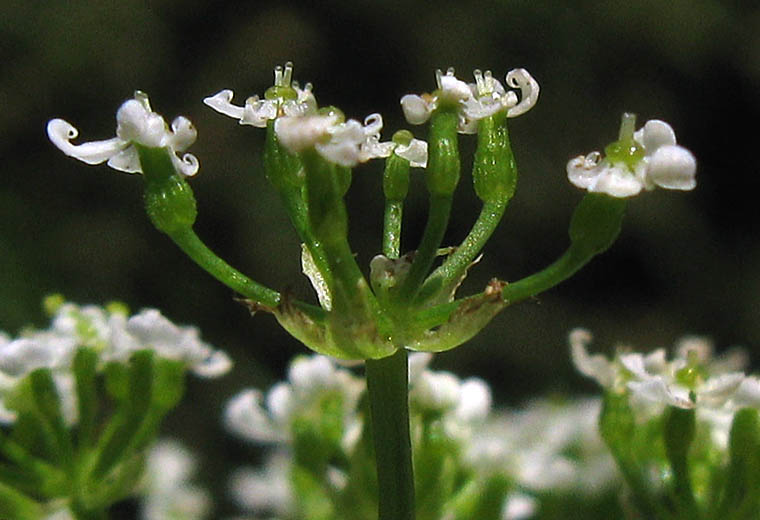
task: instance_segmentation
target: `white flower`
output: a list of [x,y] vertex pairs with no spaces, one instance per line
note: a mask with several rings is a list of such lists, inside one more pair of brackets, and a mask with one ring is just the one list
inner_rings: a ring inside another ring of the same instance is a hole
[[321,415],[313,407],[320,407],[323,399],[332,395],[338,399],[342,407],[340,411],[343,427],[343,448],[349,453],[358,439],[356,435],[358,427],[360,433],[361,421],[357,408],[360,396],[366,390],[363,382],[344,369],[337,367],[331,359],[325,356],[315,355],[309,357],[301,356],[294,359],[289,368],[288,381],[275,384],[264,397],[258,389],[247,389],[232,398],[224,408],[224,423],[231,432],[244,438],[260,443],[287,443],[291,441],[291,433],[290,428],[293,420],[302,416],[311,417]]
[[596,380],[605,388],[619,393],[630,392],[632,402],[639,410],[648,414],[660,412],[663,404],[686,409],[699,408],[718,409],[731,404],[732,400],[751,399],[742,396],[751,395],[753,380],[736,369],[741,369],[741,356],[734,352],[720,358],[712,358],[712,347],[705,339],[690,337],[678,342],[675,359],[668,361],[664,349],[658,349],[646,355],[633,352],[619,352],[612,361],[600,355],[589,355],[586,349],[592,338],[589,332],[578,328],[569,334],[573,362],[581,373]]
[[301,116],[317,114],[317,103],[312,91],[312,85],[308,82],[302,90],[296,81],[292,81],[293,64],[289,62],[283,67],[278,65],[274,70],[274,86],[267,90],[263,100],[257,95],[248,98],[243,106],[232,105],[233,91],[228,89],[223,90],[214,95],[203,99],[204,103],[218,112],[238,120],[241,125],[249,125],[262,128],[266,127],[268,122],[282,116]]
[[469,134],[477,133],[477,124],[479,120],[491,116],[499,111],[505,110],[508,117],[515,117],[528,111],[536,104],[539,92],[539,85],[525,69],[515,69],[509,72],[506,77],[507,86],[521,91],[520,101],[515,91],[506,91],[501,83],[493,77],[490,71],[483,73],[479,70],[474,70],[475,84],[468,84],[455,77],[453,68],[449,68],[445,76],[440,70],[436,70],[436,80],[438,88],[432,95],[406,95],[401,98],[402,109],[408,122],[415,125],[425,123],[442,101],[459,104],[459,115],[458,132]]
[[142,173],[138,152],[134,144],[154,148],[168,148],[175,168],[184,175],[191,176],[198,172],[199,164],[197,158],[188,152],[180,158],[175,153],[184,151],[195,142],[197,132],[188,118],[180,116],[173,121],[170,130],[162,117],[151,110],[147,94],[137,91],[134,98],[123,103],[117,112],[117,137],[102,141],[96,141],[75,145],[70,141],[78,136],[78,130],[64,119],[53,119],[47,123],[47,133],[50,140],[65,154],[89,164],[99,164],[107,160],[109,166],[117,170],[129,173]]
[[696,160],[691,152],[676,144],[675,134],[669,124],[659,120],[650,120],[638,131],[634,132],[635,118],[634,114],[623,114],[619,141],[607,147],[607,157],[603,158],[599,151],[573,158],[567,164],[568,179],[576,186],[592,192],[598,192],[621,198],[636,195],[643,189],[652,190],[657,186],[668,189],[690,190],[695,187]]
[[201,377],[212,378],[226,374],[232,368],[232,362],[224,351],[215,350],[201,340],[198,329],[194,327],[181,327],[174,324],[166,318],[157,309],[146,309],[128,319],[124,315],[114,314],[110,317],[112,349],[104,355],[107,360],[127,361],[134,351],[151,349],[160,357],[186,363],[192,372]]
[[292,153],[298,153],[313,147],[328,161],[347,167],[351,167],[374,158],[388,157],[393,152],[410,161],[411,166],[425,167],[427,159],[427,143],[414,139],[406,146],[390,142],[380,142],[380,132],[383,126],[382,115],[375,113],[366,117],[363,124],[355,120],[342,121],[342,116],[336,112],[325,115],[282,116],[276,120],[274,128],[280,143]]
[[233,498],[241,508],[256,513],[273,513],[277,515],[287,516],[293,510],[295,505],[289,477],[291,455],[285,452],[277,452],[269,457],[263,469],[242,468],[234,472],[230,480],[230,492]]
[[190,483],[191,478],[195,472],[197,463],[193,455],[178,442],[170,440],[161,440],[153,447],[148,456],[141,508],[141,519],[146,520],[200,520],[207,517],[211,508],[211,500],[207,491]]

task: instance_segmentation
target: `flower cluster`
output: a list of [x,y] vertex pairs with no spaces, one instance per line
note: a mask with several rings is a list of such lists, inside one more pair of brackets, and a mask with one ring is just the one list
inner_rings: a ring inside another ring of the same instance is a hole
[[518,97],[514,91],[507,91],[499,81],[493,77],[491,71],[474,70],[475,83],[468,84],[456,78],[453,68],[449,68],[445,75],[439,70],[436,71],[437,90],[432,94],[415,95],[411,94],[403,96],[400,102],[408,123],[417,125],[425,123],[441,103],[452,103],[457,105],[459,122],[458,131],[465,134],[477,133],[478,120],[491,116],[500,111],[505,111],[508,118],[515,117],[528,111],[536,104],[539,93],[539,85],[525,69],[514,69],[507,74],[506,83],[511,88],[520,90],[521,98],[518,102]]
[[123,305],[114,304],[104,307],[93,305],[80,306],[73,303],[63,303],[59,297],[49,297],[46,303],[53,313],[52,322],[48,329],[26,331],[14,339],[0,333],[0,422],[9,423],[15,421],[15,414],[5,406],[5,399],[13,394],[15,389],[31,372],[42,368],[50,370],[57,387],[65,417],[70,425],[77,421],[72,364],[77,351],[81,346],[93,349],[98,355],[99,371],[111,363],[127,364],[134,353],[143,350],[151,350],[159,358],[181,362],[196,375],[203,377],[217,377],[227,373],[233,364],[224,352],[213,349],[200,339],[198,330],[193,327],[181,327],[174,324],[155,309],[146,309],[130,317]]
[[353,119],[346,120],[343,114],[334,107],[319,109],[310,82],[302,88],[292,78],[293,64],[288,62],[284,67],[276,66],[274,85],[266,91],[263,100],[256,95],[248,98],[243,106],[232,105],[233,91],[226,89],[204,99],[204,103],[220,113],[239,120],[240,124],[264,128],[274,120],[274,132],[285,147],[294,154],[314,147],[325,159],[346,167],[351,167],[374,158],[384,158],[394,153],[408,160],[413,167],[425,167],[427,159],[427,147],[426,142],[414,139],[410,143],[380,142],[380,132],[383,126],[382,116],[378,113],[367,115],[363,124]]
[[[601,403],[598,399],[560,402],[537,400],[524,409],[492,413],[490,388],[478,378],[462,380],[451,373],[429,369],[432,354],[417,353],[409,356],[409,395],[412,441],[419,464],[416,476],[420,488],[440,487],[441,503],[436,505],[442,518],[467,518],[482,498],[485,489],[499,489],[501,518],[515,520],[532,517],[540,510],[542,497],[582,492],[590,502],[613,489],[618,481],[613,463],[594,428]],[[240,507],[258,518],[268,514],[281,518],[309,518],[309,513],[301,508],[318,497],[332,513],[327,517],[359,519],[374,517],[376,504],[364,469],[372,467],[362,395],[367,390],[363,382],[325,356],[297,357],[289,369],[287,382],[276,384],[264,397],[259,390],[245,390],[231,400],[225,409],[225,423],[230,431],[246,439],[274,447],[262,468],[245,467],[235,471],[230,481],[231,493]],[[343,498],[352,500],[350,513],[340,509]],[[324,465],[313,462],[322,453]],[[312,483],[304,487],[305,474]]]
[[152,111],[148,97],[144,92],[136,91],[133,99],[124,102],[118,110],[116,115],[117,123],[116,137],[106,140],[89,142],[77,145],[70,142],[78,136],[78,130],[64,119],[54,119],[48,122],[47,133],[52,143],[67,155],[89,164],[99,164],[106,161],[111,168],[128,173],[142,173],[137,146],[152,148],[165,148],[169,150],[176,170],[187,176],[195,175],[199,168],[198,160],[194,155],[187,153],[178,158],[177,152],[183,152],[195,142],[198,132],[187,118],[180,116],[173,120],[170,129],[162,116]]
[[690,190],[695,187],[696,160],[691,152],[676,144],[675,133],[670,125],[661,120],[650,120],[641,128],[634,132],[635,118],[634,114],[623,114],[619,140],[605,148],[606,157],[602,158],[602,154],[596,151],[584,156],[578,156],[570,160],[567,165],[567,172],[570,182],[576,186],[592,192],[598,192],[621,198],[637,195],[642,189],[651,190],[658,186],[667,189]]
[[685,337],[676,344],[674,359],[668,360],[664,349],[658,349],[646,354],[620,350],[611,361],[601,354],[590,355],[586,349],[592,338],[590,333],[583,329],[576,329],[570,333],[571,354],[574,363],[579,372],[595,380],[606,389],[613,392],[629,394],[636,409],[645,416],[658,415],[666,405],[685,409],[734,411],[746,406],[760,408],[760,378],[743,374],[748,361],[745,353],[739,350],[732,350],[719,357],[713,356],[713,345],[703,337]]

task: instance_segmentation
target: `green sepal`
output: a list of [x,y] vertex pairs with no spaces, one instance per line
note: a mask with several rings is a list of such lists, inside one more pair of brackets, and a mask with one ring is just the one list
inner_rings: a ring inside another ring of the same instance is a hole
[[336,241],[347,236],[348,228],[348,218],[342,196],[344,189],[341,178],[341,173],[338,166],[325,160],[314,150],[307,150],[300,155],[306,170],[306,194],[308,210],[309,223],[316,237],[321,240],[328,241]]
[[135,144],[139,154],[141,167],[145,178],[145,187],[144,198],[146,211],[152,223],[158,230],[170,235],[192,227],[197,215],[196,201],[190,185],[186,181],[183,175],[176,170],[172,161],[171,152],[168,148],[150,148]]
[[458,147],[457,133],[458,117],[455,109],[438,108],[431,117],[429,140],[428,164],[426,170],[426,182],[429,192],[434,195],[442,197],[452,197],[459,181],[461,168]]
[[757,409],[745,408],[735,413],[730,432],[729,443],[729,452],[730,458],[718,514],[722,517],[737,518],[756,518],[760,507],[760,421]]
[[669,406],[665,414],[663,434],[666,455],[672,471],[672,485],[673,501],[676,508],[684,517],[694,517],[699,515],[697,506],[692,487],[689,463],[689,451],[695,437],[696,426],[695,409],[685,409]]
[[65,423],[61,409],[61,400],[49,369],[37,369],[28,376],[33,397],[38,413],[45,427],[50,433],[54,442],[56,459],[61,466],[68,467],[73,459],[73,446],[70,433]]
[[42,507],[32,499],[19,491],[7,485],[0,481],[0,518],[16,520],[38,520],[44,516]]
[[517,169],[511,148],[506,120],[506,114],[502,111],[480,121],[478,129],[478,146],[475,153],[473,168],[473,182],[475,191],[478,197],[484,202],[503,201],[504,204],[511,199],[515,192],[517,180]]
[[636,455],[633,451],[633,447],[636,442],[636,423],[634,415],[629,403],[627,394],[608,391],[604,393],[602,409],[599,418],[599,429],[600,435],[607,446],[631,491],[631,497],[632,501],[644,518],[657,518],[655,513],[660,507],[650,489],[643,469],[647,461],[637,459]]
[[616,239],[620,232],[626,205],[626,199],[613,197],[599,193],[587,193],[575,209],[569,227],[569,234],[571,241],[571,248],[575,255],[586,258],[599,254],[609,248]]
[[410,165],[409,161],[393,153],[386,159],[383,177],[383,189],[385,198],[390,201],[402,201],[407,197],[410,181]]
[[512,486],[510,481],[502,475],[495,474],[482,478],[476,478],[467,483],[463,489],[457,493],[454,503],[454,520],[469,520],[473,519],[484,520],[501,520],[506,497]]
[[[0,456],[10,463],[6,468],[10,471],[23,476],[23,482],[16,486],[19,490],[30,493],[34,493],[49,497],[62,495],[68,482],[68,477],[62,470],[34,455],[25,448],[0,431]],[[7,482],[5,477],[0,477],[0,482]]]
[[79,421],[77,431],[77,444],[80,449],[89,447],[94,441],[98,408],[98,403],[96,373],[98,358],[97,352],[89,348],[78,348],[73,360],[73,369],[75,380]]
[[336,514],[332,502],[332,498],[325,488],[324,483],[326,479],[325,475],[316,475],[307,468],[300,467],[296,465],[291,469],[290,478],[290,482],[296,499],[294,502],[297,509],[295,513],[295,518],[307,518],[310,520],[335,520]]
[[121,458],[127,456],[127,451],[134,436],[138,431],[151,403],[153,391],[154,356],[152,351],[148,350],[134,352],[128,367],[128,386],[127,393],[123,398],[106,428],[98,443],[98,459],[92,474],[95,479],[101,478],[117,464]]

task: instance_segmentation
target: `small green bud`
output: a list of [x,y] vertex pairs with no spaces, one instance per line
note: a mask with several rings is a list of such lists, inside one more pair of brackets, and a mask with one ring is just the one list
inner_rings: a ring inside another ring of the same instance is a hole
[[517,171],[510,145],[505,113],[500,112],[492,116],[481,120],[479,124],[478,141],[473,170],[473,181],[476,194],[484,202],[489,202],[504,199],[510,200],[515,190],[517,179]]
[[43,308],[45,312],[48,316],[52,316],[56,314],[60,308],[65,302],[65,299],[63,295],[58,293],[54,293],[56,294],[51,294],[45,297],[43,301]]
[[460,162],[458,149],[457,132],[458,119],[456,111],[448,109],[438,108],[431,118],[429,145],[429,155],[426,180],[428,189],[432,194],[444,197],[452,197],[460,177]]
[[169,150],[164,148],[151,148],[135,145],[138,150],[146,183],[145,194],[145,208],[152,222],[157,229],[170,235],[183,230],[189,229],[194,224],[197,213],[195,198],[191,188],[182,175],[177,172],[172,162]]
[[[386,161],[383,182],[383,188],[386,199],[393,201],[403,201],[407,196],[409,188],[410,178],[410,165],[409,161],[400,157],[392,152]],[[400,131],[393,135],[393,142],[401,146],[408,146],[413,137],[411,133],[407,131]]]

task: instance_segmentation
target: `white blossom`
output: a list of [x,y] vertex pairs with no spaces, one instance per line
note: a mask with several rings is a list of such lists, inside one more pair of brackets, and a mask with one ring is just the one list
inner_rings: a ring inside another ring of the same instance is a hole
[[142,173],[138,152],[134,144],[154,148],[167,148],[177,171],[187,176],[195,175],[199,168],[198,160],[194,155],[187,153],[180,158],[176,154],[184,151],[193,144],[197,136],[197,131],[188,119],[181,116],[176,118],[169,129],[162,116],[152,111],[147,94],[137,91],[133,99],[124,102],[118,110],[116,116],[117,122],[116,137],[106,140],[89,142],[76,145],[70,142],[78,136],[78,130],[64,119],[53,119],[47,123],[47,134],[52,143],[67,155],[89,164],[99,164],[106,161],[109,166],[117,170],[129,173]]
[[303,415],[313,415],[313,406],[319,406],[325,396],[334,396],[339,399],[342,407],[340,411],[343,427],[343,446],[348,452],[352,449],[358,439],[356,435],[357,429],[361,427],[361,419],[357,408],[359,399],[365,388],[364,383],[347,370],[340,368],[327,356],[314,355],[309,357],[299,356],[291,363],[288,373],[288,380],[274,385],[265,396],[258,389],[247,389],[239,393],[228,402],[224,411],[224,423],[231,432],[254,442],[287,444],[292,440],[290,428],[293,420]]
[[176,440],[161,440],[151,449],[147,460],[141,505],[141,520],[200,520],[208,517],[211,507],[211,499],[208,492],[190,482],[195,472],[197,464],[194,456]]
[[439,70],[436,71],[437,90],[432,94],[415,95],[411,94],[403,96],[400,103],[408,123],[417,125],[425,123],[442,102],[458,104],[458,132],[468,134],[476,133],[478,121],[501,111],[506,111],[507,117],[516,117],[530,110],[536,104],[540,88],[538,84],[525,69],[514,69],[507,74],[506,82],[509,87],[520,91],[520,100],[514,90],[507,91],[499,81],[493,77],[490,71],[483,73],[479,70],[474,71],[476,83],[468,84],[456,78],[453,68],[449,68],[445,75]]
[[196,327],[180,327],[165,318],[157,309],[146,309],[129,318],[119,314],[112,315],[110,319],[112,330],[111,329],[112,350],[106,354],[107,358],[120,361],[127,361],[131,354],[139,350],[150,349],[162,358],[184,362],[192,372],[201,377],[208,378],[218,377],[228,372],[232,366],[232,362],[224,351],[215,350],[200,339],[200,333]]
[[235,501],[242,509],[255,513],[272,513],[279,515],[286,516],[293,511],[295,504],[289,479],[290,459],[291,455],[283,451],[279,451],[270,456],[262,469],[240,468],[233,473],[229,483],[230,493]]
[[581,155],[570,160],[567,165],[568,180],[576,186],[592,192],[598,192],[621,198],[637,195],[642,189],[651,190],[658,186],[662,188],[680,190],[692,190],[695,186],[696,160],[691,152],[676,144],[675,134],[669,124],[659,120],[650,120],[640,129],[634,132],[635,116],[631,114],[624,114],[621,126],[619,141],[607,148],[609,154],[603,158],[601,153],[594,151],[585,156]]
[[[602,386],[609,390],[617,392],[630,392],[632,401],[642,412],[659,413],[661,406],[668,405],[686,409],[699,408],[718,409],[743,400],[756,403],[760,401],[744,397],[752,394],[754,379],[746,376],[740,370],[743,357],[735,351],[714,359],[712,355],[712,346],[702,338],[688,337],[678,342],[675,357],[668,361],[664,349],[659,349],[645,355],[640,353],[620,351],[610,360],[599,354],[589,355],[586,349],[592,338],[589,332],[577,328],[569,334],[573,362],[581,373],[596,380]],[[647,409],[648,405],[657,405],[653,408]]]
[[312,91],[312,85],[308,82],[303,89],[299,87],[298,83],[292,80],[293,64],[289,62],[283,67],[278,65],[274,70],[274,86],[268,90],[263,99],[256,95],[249,97],[243,106],[232,105],[233,91],[228,89],[223,90],[214,95],[203,99],[204,103],[218,112],[238,120],[241,125],[249,125],[262,128],[266,127],[269,121],[282,116],[303,116],[317,114],[317,103]]

